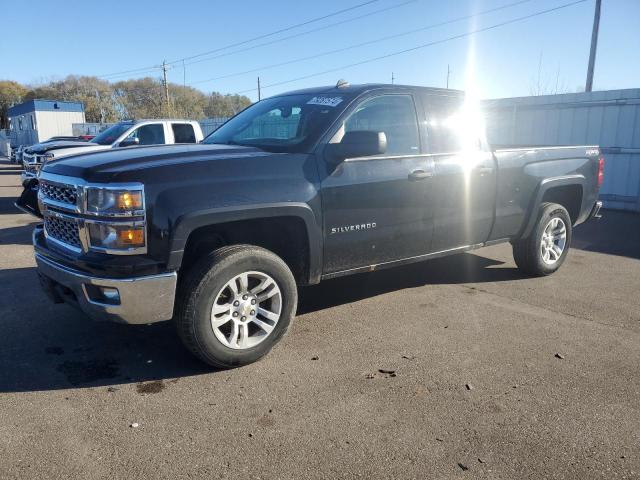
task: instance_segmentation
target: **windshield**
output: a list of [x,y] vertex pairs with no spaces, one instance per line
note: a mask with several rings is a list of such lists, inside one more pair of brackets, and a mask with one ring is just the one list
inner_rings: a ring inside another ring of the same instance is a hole
[[234,117],[207,137],[202,143],[253,146],[268,151],[297,153],[306,152],[320,137],[348,103],[346,95],[325,94],[321,95],[302,94],[269,98],[254,104]]
[[96,143],[102,145],[111,145],[118,138],[128,129],[134,124],[130,123],[118,123],[108,128],[99,134],[91,140],[91,143]]

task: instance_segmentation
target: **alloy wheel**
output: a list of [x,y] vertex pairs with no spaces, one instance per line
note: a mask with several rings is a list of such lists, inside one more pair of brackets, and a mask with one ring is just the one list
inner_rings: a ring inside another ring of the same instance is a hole
[[273,331],[281,315],[282,303],[282,295],[279,287],[274,279],[265,273],[256,271],[249,271],[237,275],[228,282],[224,286],[217,294],[211,312],[211,326],[216,337],[225,346],[234,349],[249,349],[264,341]]
[[554,217],[549,221],[544,230],[541,238],[540,251],[543,262],[548,265],[553,265],[559,260],[566,246],[566,241],[567,233],[566,226],[563,220],[558,217]]

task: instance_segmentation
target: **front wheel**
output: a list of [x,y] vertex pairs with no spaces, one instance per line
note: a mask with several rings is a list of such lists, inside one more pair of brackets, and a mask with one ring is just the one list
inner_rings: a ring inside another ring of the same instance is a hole
[[285,262],[273,253],[262,248],[244,245],[221,248],[199,259],[181,282],[176,311],[176,321],[179,335],[187,348],[206,363],[218,368],[230,368],[249,364],[266,355],[288,330],[297,305],[297,290],[294,277]]
[[551,203],[545,203],[541,205],[536,224],[529,237],[513,243],[513,253],[514,259],[519,269],[529,274],[541,276],[552,274],[564,263],[571,243],[572,231],[571,219],[566,209],[562,205]]

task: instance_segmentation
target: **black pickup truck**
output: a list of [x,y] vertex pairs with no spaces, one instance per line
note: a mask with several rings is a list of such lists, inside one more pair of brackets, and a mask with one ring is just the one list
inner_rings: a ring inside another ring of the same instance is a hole
[[343,82],[335,86],[290,92],[260,101],[235,116],[198,145],[146,146],[80,155],[47,163],[40,173],[39,205],[45,221],[32,234],[41,285],[55,302],[72,302],[90,316],[138,325],[174,319],[180,338],[195,355],[215,367],[232,367],[250,363],[265,355],[289,328],[296,311],[298,285],[314,284],[326,279],[450,255],[501,242],[511,242],[517,266],[529,275],[550,275],[565,262],[574,226],[599,214],[598,190],[602,181],[604,161],[597,146],[491,149],[485,140],[481,117],[460,91],[395,85],[351,86]]

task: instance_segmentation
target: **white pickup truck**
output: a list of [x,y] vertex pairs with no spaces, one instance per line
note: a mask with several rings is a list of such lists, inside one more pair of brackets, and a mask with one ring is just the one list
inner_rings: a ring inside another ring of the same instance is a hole
[[122,121],[105,130],[88,142],[80,140],[74,141],[56,141],[37,144],[27,148],[24,152],[22,160],[24,170],[22,176],[23,187],[33,189],[36,182],[36,176],[43,163],[66,156],[131,146],[190,143],[199,143],[203,138],[203,134],[198,122],[189,120],[157,119],[153,120]]
[[73,155],[84,154],[118,148],[148,145],[181,144],[198,143],[203,140],[203,134],[198,121],[173,119],[155,119],[151,120],[123,121],[111,126],[89,141],[77,140],[66,140],[47,142],[34,145],[24,150],[22,157],[23,169],[22,178],[23,192],[14,205],[23,211],[38,216],[40,215],[37,199],[38,181],[37,176],[44,163]]

